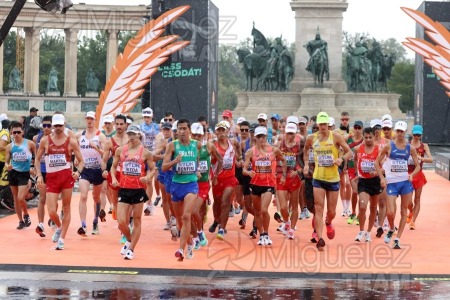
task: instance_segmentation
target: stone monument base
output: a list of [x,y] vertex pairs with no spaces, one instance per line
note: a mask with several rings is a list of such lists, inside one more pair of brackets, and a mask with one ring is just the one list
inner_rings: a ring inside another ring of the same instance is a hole
[[51,92],[46,92],[45,95],[47,97],[61,97],[61,93],[58,91],[53,91]]
[[306,88],[301,92],[239,92],[236,94],[238,99],[238,104],[233,113],[234,118],[245,117],[247,120],[256,121],[258,113],[265,113],[269,116],[274,113],[277,113],[284,117],[291,115],[301,116],[303,115],[312,116],[321,111],[326,111],[330,116],[339,120],[341,112],[345,111],[349,113],[352,121],[359,120],[366,122],[376,118],[380,118],[385,114],[389,114],[395,119],[406,119],[406,115],[401,112],[398,105],[400,94],[382,93],[337,93],[329,88]]
[[13,96],[20,95],[24,95],[24,92],[23,91],[15,90],[8,90],[8,95],[15,95]]
[[99,93],[97,92],[86,92],[86,93],[85,97],[88,98],[97,98],[99,97]]

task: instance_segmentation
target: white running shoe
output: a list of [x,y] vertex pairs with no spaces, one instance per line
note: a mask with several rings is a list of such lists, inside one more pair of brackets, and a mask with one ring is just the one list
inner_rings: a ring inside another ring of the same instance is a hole
[[365,242],[372,242],[372,240],[370,232],[366,232],[365,237]]
[[133,260],[134,258],[134,252],[130,249],[129,251],[128,249],[124,257],[125,260]]
[[365,234],[365,233],[364,231],[360,231],[357,236],[356,235],[355,241],[360,242],[362,242],[364,238]]
[[186,258],[188,259],[192,259],[194,256],[194,246],[189,244],[187,245],[187,249]]
[[257,241],[257,245],[262,246],[262,245],[266,245],[265,241],[264,236],[260,236],[260,238],[258,242]]
[[126,241],[124,245],[121,249],[120,253],[122,254],[120,255],[126,255],[128,250],[129,250],[129,248],[131,244],[129,241]]
[[268,235],[267,233],[264,237],[265,241],[265,244],[268,245],[272,245],[272,241]]

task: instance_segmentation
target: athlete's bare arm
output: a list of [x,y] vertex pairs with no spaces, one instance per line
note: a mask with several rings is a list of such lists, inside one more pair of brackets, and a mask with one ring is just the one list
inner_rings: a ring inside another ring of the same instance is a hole
[[143,155],[143,157],[147,164],[148,168],[147,172],[145,177],[141,177],[140,180],[141,182],[150,183],[152,182],[152,178],[154,177],[155,173],[155,165],[153,160],[153,156],[151,152],[147,149],[144,148]]
[[249,149],[245,154],[245,160],[244,162],[242,174],[248,176],[252,178],[254,177],[256,173],[253,170],[253,169],[250,171],[248,171],[248,168],[251,163],[251,159],[253,155],[253,153],[252,149]]
[[304,164],[303,173],[305,176],[308,175],[309,169],[309,164],[307,163],[305,163],[309,161],[309,154],[311,150],[310,149],[313,143],[313,138],[314,138],[312,134],[311,134],[306,137],[304,149],[303,154],[303,161],[305,162]]
[[171,142],[167,144],[162,166],[161,168],[163,172],[165,172],[169,170],[175,165],[180,162],[182,157],[181,154],[176,157],[172,160],[171,159],[174,153],[174,146],[173,142]]
[[122,154],[123,147],[120,147],[116,149],[115,154],[113,158],[113,161],[111,169],[111,185],[114,186],[118,186],[118,183],[116,178],[116,174],[117,168],[120,158],[121,152]]
[[382,148],[375,162],[375,168],[377,173],[380,178],[381,187],[386,187],[386,182],[382,172],[382,169],[381,164],[385,157],[389,155],[391,150],[390,143],[388,143]]

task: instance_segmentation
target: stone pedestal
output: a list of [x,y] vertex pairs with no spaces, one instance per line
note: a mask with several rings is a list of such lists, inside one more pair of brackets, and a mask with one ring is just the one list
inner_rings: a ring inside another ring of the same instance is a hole
[[45,95],[47,97],[61,97],[61,93],[58,91],[53,91],[51,92],[46,92]]
[[90,98],[97,98],[99,97],[99,93],[97,92],[86,92],[86,93],[85,97]]
[[269,118],[272,113],[279,113],[282,117],[292,115],[292,112],[296,110],[300,104],[300,98],[298,93],[288,92],[243,92],[237,93],[238,101],[238,105],[232,114],[235,116],[242,116],[249,120],[256,120],[259,113],[266,113]]
[[335,102],[337,95],[332,89],[328,88],[306,88],[299,94],[301,99],[301,104],[297,111],[293,114],[299,116],[305,115],[309,116],[316,115],[318,112],[323,111],[327,112],[331,116],[336,116],[340,114],[336,108]]
[[291,91],[302,92],[305,88],[314,87],[313,77],[305,70],[309,57],[307,50],[303,47],[307,42],[314,39],[318,28],[322,39],[326,41],[328,45],[328,52],[330,75],[330,80],[324,82],[324,87],[332,89],[335,93],[341,93],[346,91],[346,84],[342,78],[342,26],[343,12],[345,12],[348,6],[347,1],[337,0],[297,0],[290,2],[292,9],[295,13],[296,26],[295,45],[296,48],[295,71],[294,79],[291,83]]
[[26,94],[22,91],[14,90],[8,90],[7,94],[10,95],[14,95],[14,96],[18,95],[22,95]]

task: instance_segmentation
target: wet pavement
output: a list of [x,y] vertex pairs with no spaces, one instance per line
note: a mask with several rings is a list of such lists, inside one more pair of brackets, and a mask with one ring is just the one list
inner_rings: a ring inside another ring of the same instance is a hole
[[362,279],[348,280],[327,280],[248,278],[218,278],[188,277],[146,276],[130,276],[114,275],[105,277],[101,275],[92,275],[68,274],[64,275],[48,273],[29,273],[14,272],[8,274],[0,273],[0,298],[17,299],[304,299],[425,299],[446,299],[450,293],[450,278],[434,278],[430,279],[420,278],[409,280],[366,280]]

